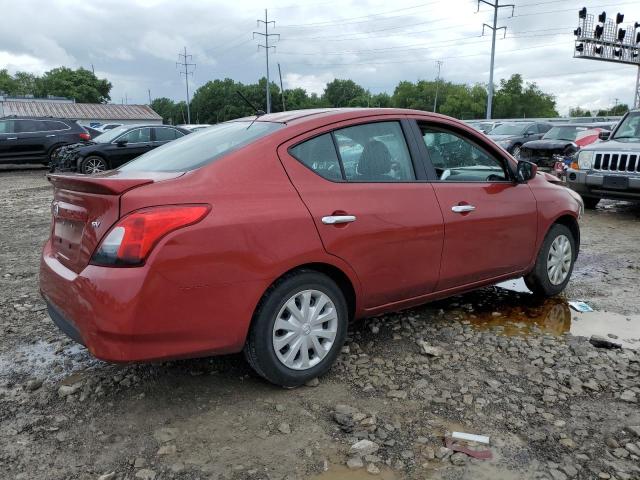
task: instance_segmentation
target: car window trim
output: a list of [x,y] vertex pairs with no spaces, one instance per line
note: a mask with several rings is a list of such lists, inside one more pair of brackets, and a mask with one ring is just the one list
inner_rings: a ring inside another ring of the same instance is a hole
[[[124,136],[129,134],[137,130],[141,130],[145,128],[147,128],[151,129],[153,127],[138,127],[130,130],[126,132],[124,132],[119,136],[114,139],[111,143],[112,144],[117,144],[119,139]],[[151,137],[152,131],[150,130],[149,140],[148,141],[140,142],[127,142],[127,145],[136,145],[152,143]]]
[[[417,152],[411,150],[409,132],[406,128],[405,122],[409,122],[406,117],[392,117],[392,118],[369,120],[365,118],[357,119],[358,120],[366,120],[338,127],[334,127],[329,130],[320,132],[305,138],[287,147],[287,153],[306,168],[322,179],[333,183],[348,184],[402,184],[427,182],[428,178],[419,178],[420,169],[416,165],[420,161],[412,155]],[[335,137],[335,131],[362,125],[377,123],[388,123],[395,122],[400,124],[401,129],[409,155],[414,172],[414,179],[410,180],[378,182],[371,181],[355,182],[347,180],[344,171],[344,166]],[[342,174],[342,180],[329,179],[320,175],[297,157],[292,154],[290,150],[303,143],[325,134],[330,134],[332,139]]]
[[417,130],[420,136],[419,138],[423,138],[420,124],[426,125],[431,128],[447,133],[453,134],[464,139],[483,152],[500,163],[506,171],[509,178],[505,180],[487,181],[455,181],[441,180],[438,178],[436,170],[430,157],[428,149],[423,139],[422,142],[424,148],[423,152],[426,169],[431,172],[432,179],[430,181],[431,183],[460,184],[464,183],[475,184],[511,184],[515,183],[514,173],[511,166],[511,162],[502,155],[498,157],[490,151],[480,145],[462,130],[450,125],[445,126],[426,120],[414,120]]
[[[152,143],[161,142],[169,142],[176,139],[180,138],[185,135],[184,134],[175,128],[170,126],[159,125],[157,126],[149,127],[152,128],[151,135],[153,138]],[[181,134],[180,137],[176,137],[170,140],[158,140],[156,134],[156,129],[171,130]]]
[[[71,130],[70,126],[63,122],[58,120],[53,120],[37,118],[30,119],[29,118],[25,118],[21,119],[7,119],[3,121],[15,121],[13,122],[22,121],[35,121],[39,122],[54,121],[61,124],[67,127],[63,129],[51,130],[39,130],[27,132],[13,132],[16,134],[27,134],[42,133],[57,132]],[[16,126],[14,122],[14,131]]]

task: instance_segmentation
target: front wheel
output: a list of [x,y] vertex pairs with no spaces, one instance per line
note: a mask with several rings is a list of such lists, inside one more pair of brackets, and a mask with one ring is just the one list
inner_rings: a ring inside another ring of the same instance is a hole
[[521,154],[521,145],[515,145],[513,148],[512,152],[512,156],[517,159],[519,159]]
[[601,199],[600,198],[592,197],[583,197],[583,200],[585,208],[588,209],[592,210],[596,208],[599,203]]
[[564,290],[570,279],[574,265],[576,254],[575,240],[571,231],[566,226],[559,224],[554,224],[547,234],[538,254],[534,268],[525,278],[525,282],[528,288],[535,294],[550,297],[558,294]]
[[107,161],[101,157],[97,156],[89,156],[82,161],[80,165],[80,172],[84,174],[95,174],[100,173],[108,169]]
[[272,383],[286,387],[295,387],[327,372],[335,360],[345,340],[348,321],[346,301],[340,288],[327,276],[314,271],[303,270],[284,277],[271,286],[262,299],[255,314],[253,323],[244,350],[245,356],[252,367],[257,373]]

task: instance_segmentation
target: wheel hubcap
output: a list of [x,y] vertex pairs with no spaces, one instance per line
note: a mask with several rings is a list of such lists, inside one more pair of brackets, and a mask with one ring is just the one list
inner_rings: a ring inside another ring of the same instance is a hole
[[338,320],[335,305],[327,295],[317,290],[305,290],[295,294],[285,302],[284,306],[280,309],[273,327],[272,344],[277,357],[282,364],[289,368],[296,370],[305,370],[313,367],[322,361],[333,346],[337,332]]
[[93,174],[105,171],[105,166],[102,160],[98,159],[90,159],[86,162],[85,167],[85,173],[89,174]]
[[547,266],[548,278],[553,285],[558,285],[564,282],[569,274],[573,258],[571,244],[568,238],[564,235],[559,235],[553,241],[549,250],[547,261]]

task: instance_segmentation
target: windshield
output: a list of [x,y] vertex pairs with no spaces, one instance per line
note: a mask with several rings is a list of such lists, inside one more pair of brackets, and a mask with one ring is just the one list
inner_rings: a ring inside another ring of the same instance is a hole
[[560,140],[575,141],[579,132],[581,131],[585,131],[588,129],[585,127],[580,127],[562,126],[560,127],[554,127],[549,130],[542,138],[546,140]]
[[100,143],[108,143],[112,142],[115,138],[129,130],[131,127],[121,126],[120,127],[114,128],[103,133],[99,135],[92,139],[93,142]]
[[519,135],[523,134],[526,129],[531,125],[529,124],[504,123],[491,130],[491,135]]
[[628,141],[640,141],[640,112],[635,112],[628,114],[621,123],[617,129],[615,134],[612,138],[617,140]]
[[185,136],[146,153],[121,167],[120,171],[147,171],[172,172],[193,170],[215,160],[232,151],[247,145],[256,140],[285,126],[279,123],[263,122],[239,121],[219,124]]

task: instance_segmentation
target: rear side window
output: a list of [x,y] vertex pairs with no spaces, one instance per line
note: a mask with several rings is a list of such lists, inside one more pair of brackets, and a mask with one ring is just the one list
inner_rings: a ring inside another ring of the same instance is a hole
[[155,141],[161,142],[174,140],[183,136],[183,134],[177,130],[173,128],[169,128],[163,127],[165,128],[155,128]]
[[145,143],[150,142],[150,128],[138,128],[126,133],[121,136],[117,138],[117,141],[126,141],[130,144],[141,143]]
[[219,124],[185,136],[148,152],[123,166],[118,170],[125,171],[153,171],[174,172],[187,171],[195,169],[210,163],[233,151],[243,147],[285,126],[279,123],[265,122],[238,121]]
[[552,125],[548,124],[538,124],[538,129],[540,133],[545,133],[551,129]]
[[34,120],[16,120],[16,133],[31,133],[45,130],[44,129],[43,121]]
[[342,180],[342,175],[339,160],[330,134],[324,134],[302,143],[290,149],[290,154],[322,177],[331,180]]
[[0,121],[0,134],[7,133],[14,133],[14,127],[15,121],[13,120],[3,120],[5,121]]
[[57,121],[46,120],[41,122],[44,124],[44,129],[48,131],[56,131],[69,129],[70,127],[64,123],[63,122]]

